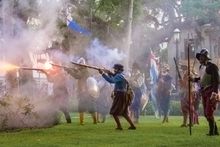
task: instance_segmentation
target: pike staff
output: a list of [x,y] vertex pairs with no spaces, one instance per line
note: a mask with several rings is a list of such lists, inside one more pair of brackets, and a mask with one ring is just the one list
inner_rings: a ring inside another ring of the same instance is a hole
[[[191,103],[192,99],[191,101],[191,82],[190,78],[189,78],[188,79],[188,93],[189,107],[189,131],[191,136],[192,134],[192,118],[191,115],[192,117]],[[193,40],[189,39],[188,42],[187,53],[188,67],[188,72],[187,70],[188,74],[188,78],[189,77],[190,77],[190,70],[191,72],[190,67],[190,54],[191,44],[192,42],[191,41]]]
[[176,67],[176,71],[178,75],[179,79],[182,79],[179,69],[177,61],[175,57],[172,59],[174,59],[175,67]]

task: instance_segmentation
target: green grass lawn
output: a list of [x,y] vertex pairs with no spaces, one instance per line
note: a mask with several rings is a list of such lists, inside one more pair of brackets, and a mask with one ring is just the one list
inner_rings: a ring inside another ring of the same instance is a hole
[[[169,123],[161,124],[161,119],[156,119],[151,116],[141,116],[140,122],[137,126],[137,130],[127,130],[128,126],[127,122],[123,119],[121,119],[124,130],[120,131],[115,130],[115,125],[113,120],[110,116],[105,123],[101,123],[96,125],[92,124],[92,119],[89,117],[86,118],[84,126],[79,126],[78,122],[78,118],[74,118],[77,114],[73,114],[72,116],[73,124],[67,124],[63,121],[58,125],[51,128],[39,129],[27,129],[18,131],[0,132],[0,146],[4,147],[61,147],[84,146],[93,147],[114,146],[126,147],[133,146],[138,147],[142,146],[146,147],[153,146],[169,147],[174,146],[180,146],[189,147],[194,146],[198,147],[202,146],[215,147],[220,146],[220,136],[211,137],[204,135],[208,132],[208,127],[204,117],[200,117],[200,125],[192,127],[192,134],[190,137],[188,128],[180,128],[182,117],[170,116]],[[220,121],[217,121],[218,126],[220,126]]]

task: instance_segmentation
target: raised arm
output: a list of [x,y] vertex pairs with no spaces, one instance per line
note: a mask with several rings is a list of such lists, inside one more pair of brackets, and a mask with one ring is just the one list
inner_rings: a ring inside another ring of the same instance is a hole
[[117,74],[114,76],[108,75],[104,73],[102,75],[104,79],[110,83],[116,83],[123,80],[123,76],[119,74]]

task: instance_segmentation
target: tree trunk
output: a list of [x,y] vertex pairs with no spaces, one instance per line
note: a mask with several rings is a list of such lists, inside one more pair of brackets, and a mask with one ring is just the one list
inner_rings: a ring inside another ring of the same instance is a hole
[[125,69],[128,69],[129,67],[130,59],[129,61],[130,57],[130,50],[131,42],[132,42],[131,40],[132,28],[133,12],[133,6],[134,0],[129,0],[129,10],[128,19],[127,30],[125,46],[125,52],[127,56],[127,58],[125,62]]

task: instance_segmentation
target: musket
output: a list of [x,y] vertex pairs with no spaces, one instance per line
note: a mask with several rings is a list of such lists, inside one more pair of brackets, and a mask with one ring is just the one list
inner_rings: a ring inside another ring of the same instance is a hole
[[179,79],[182,79],[178,66],[178,64],[175,57],[174,58],[173,57],[176,69]]
[[50,63],[51,65],[57,67],[62,68],[66,68],[70,69],[70,67],[63,66],[58,64]]
[[34,68],[24,67],[20,67],[17,69],[26,70],[34,70],[41,71],[45,71],[45,69],[39,68]]
[[72,64],[84,67],[97,70],[103,70],[104,72],[111,73],[110,70],[103,68],[102,68],[95,66],[84,64],[82,64],[71,61]]

